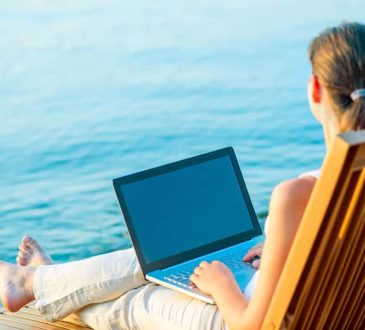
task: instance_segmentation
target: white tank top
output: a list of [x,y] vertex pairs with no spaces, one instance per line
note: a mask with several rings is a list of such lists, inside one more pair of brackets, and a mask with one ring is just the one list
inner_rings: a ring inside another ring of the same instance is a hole
[[[254,275],[251,280],[248,284],[244,290],[244,294],[247,299],[250,300],[256,286],[259,273],[259,269]],[[320,169],[316,170],[315,170],[303,173],[300,175],[299,176],[300,178],[306,176],[311,176],[316,178],[317,179],[319,178],[320,174]],[[265,222],[264,229],[265,235],[267,235],[268,225],[269,221],[269,217],[268,216]]]

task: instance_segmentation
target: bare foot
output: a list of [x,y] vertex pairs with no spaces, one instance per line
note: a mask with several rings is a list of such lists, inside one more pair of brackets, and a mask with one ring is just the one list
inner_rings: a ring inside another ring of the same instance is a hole
[[0,262],[0,294],[1,300],[5,308],[11,312],[15,312],[27,304],[34,300],[33,285],[33,277],[35,269],[34,267],[21,267],[8,263],[4,262]]
[[19,246],[19,250],[17,258],[17,264],[20,266],[35,266],[55,264],[51,258],[45,251],[38,243],[38,242],[29,236],[24,236]]

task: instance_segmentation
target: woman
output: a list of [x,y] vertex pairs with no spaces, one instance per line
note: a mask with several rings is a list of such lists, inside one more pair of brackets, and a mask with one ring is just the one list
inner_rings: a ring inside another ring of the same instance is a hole
[[[0,262],[1,295],[4,305],[9,309],[15,311],[34,299],[40,312],[48,319],[57,319],[76,311],[81,319],[94,328],[107,329],[220,329],[228,327],[232,329],[259,329],[262,323],[303,213],[319,173],[313,172],[295,179],[283,182],[274,189],[270,202],[267,238],[263,250],[260,268],[250,284],[256,286],[251,299],[247,296],[248,290],[242,293],[229,270],[220,262],[202,262],[190,277],[193,283],[204,292],[213,296],[218,306],[209,305],[176,292],[153,284],[147,284],[139,268],[133,249],[113,253],[63,265],[52,265],[52,261],[37,243],[29,237],[25,237],[21,243],[17,266]],[[334,135],[347,130],[365,128],[365,26],[361,24],[347,23],[327,30],[314,39],[309,49],[312,71],[308,84],[308,95],[311,111],[323,127],[326,146],[330,145]],[[254,250],[246,258],[261,252]]]

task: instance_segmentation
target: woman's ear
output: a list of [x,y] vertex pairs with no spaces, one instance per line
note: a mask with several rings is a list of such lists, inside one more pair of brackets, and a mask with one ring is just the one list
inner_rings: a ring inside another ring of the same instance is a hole
[[311,111],[315,118],[321,123],[322,119],[321,112],[321,86],[317,77],[313,75],[312,74],[309,78],[308,85],[308,99]]
[[318,79],[319,78],[314,75],[311,75],[310,80],[311,96],[313,103],[318,104],[321,102],[321,87],[320,83]]

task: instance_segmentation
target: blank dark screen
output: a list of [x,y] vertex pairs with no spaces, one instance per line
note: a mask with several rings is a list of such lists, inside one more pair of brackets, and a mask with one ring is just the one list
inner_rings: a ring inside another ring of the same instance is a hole
[[121,186],[122,191],[146,264],[163,259],[252,229],[253,225],[229,156],[225,156],[198,164]]

